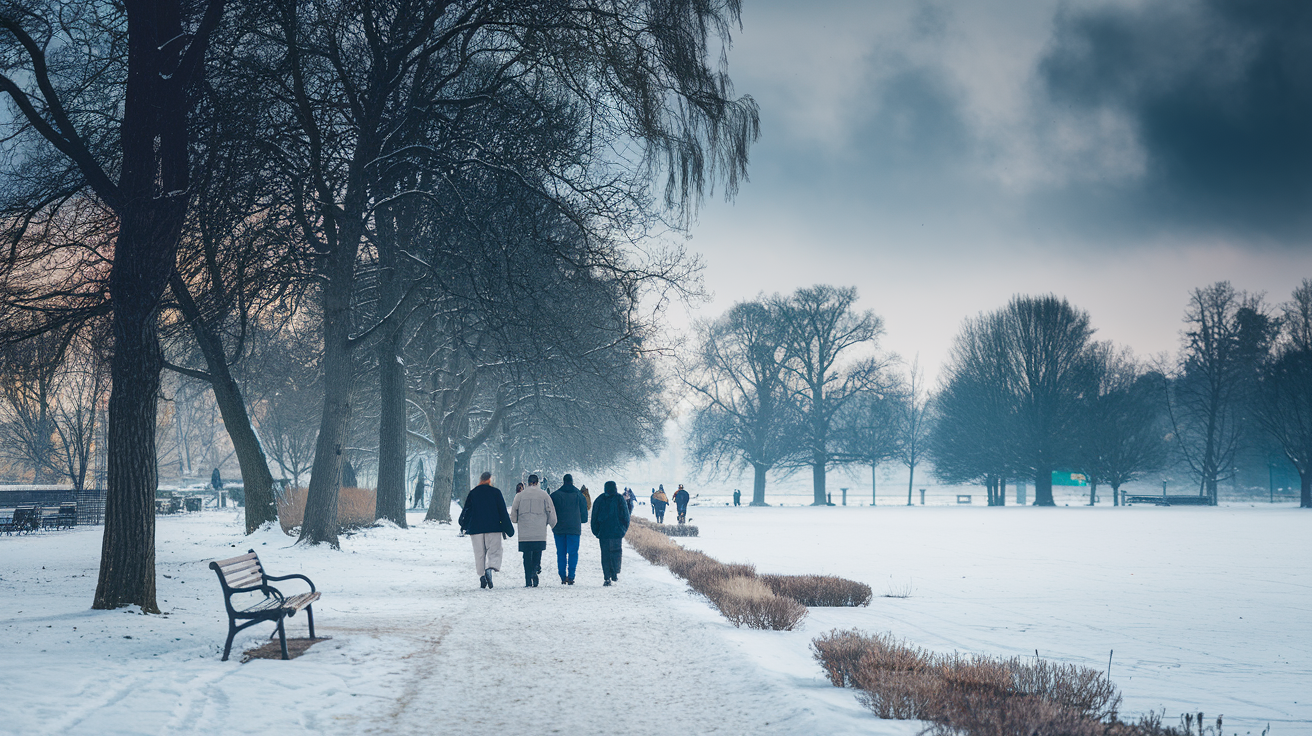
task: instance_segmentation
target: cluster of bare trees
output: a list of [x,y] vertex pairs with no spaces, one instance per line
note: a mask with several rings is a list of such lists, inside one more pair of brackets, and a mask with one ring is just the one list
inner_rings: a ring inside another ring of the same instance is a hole
[[442,519],[476,452],[493,453],[503,474],[541,465],[563,452],[576,467],[612,461],[660,441],[661,386],[651,362],[653,308],[679,291],[696,290],[696,264],[677,248],[662,249],[653,235],[682,227],[698,201],[718,184],[730,195],[746,172],[748,146],[759,131],[755,104],[733,90],[711,52],[728,42],[739,13],[737,0],[606,0],[594,3],[404,2],[136,2],[92,4],[23,0],[0,4],[0,90],[12,108],[4,138],[3,245],[0,298],[11,346],[108,323],[107,509],[96,608],[134,604],[155,611],[153,497],[157,483],[157,408],[164,369],[208,386],[242,470],[248,531],[276,516],[271,461],[295,481],[309,475],[302,541],[337,544],[336,507],[344,457],[372,457],[380,516],[404,524],[407,471],[417,453],[429,455],[435,491],[429,517]]
[[732,472],[751,467],[754,476],[753,505],[764,505],[767,473],[774,468],[788,473],[804,466],[812,471],[814,504],[827,504],[826,473],[832,466],[866,464],[874,467],[887,460],[899,459],[913,469],[923,459],[926,401],[922,377],[914,366],[908,379],[895,370],[896,358],[878,349],[883,322],[871,312],[855,310],[856,290],[822,285],[736,304],[721,318],[698,326],[694,350],[686,358],[682,376],[696,403],[688,437],[690,457],[714,470]]
[[1312,309],[1312,281],[1306,281],[1278,311],[1267,306],[1261,296],[1245,294],[1224,281],[1192,291],[1184,317],[1181,349],[1176,359],[1148,364],[1093,338],[1088,315],[1056,297],[1016,297],[1003,309],[968,320],[960,332],[934,401],[935,415],[929,447],[936,475],[950,483],[980,482],[989,488],[990,503],[1002,503],[1006,479],[1034,479],[1037,505],[1052,505],[1052,471],[1077,471],[1087,478],[1092,503],[1100,484],[1112,487],[1114,503],[1122,484],[1169,467],[1183,468],[1197,482],[1199,494],[1216,504],[1219,482],[1234,478],[1244,455],[1274,444],[1301,475],[1301,506],[1311,507],[1312,407],[1306,369]]

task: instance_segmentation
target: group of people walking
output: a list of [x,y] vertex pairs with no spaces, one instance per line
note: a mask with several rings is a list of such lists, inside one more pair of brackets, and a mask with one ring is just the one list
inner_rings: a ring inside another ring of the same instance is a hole
[[537,587],[549,529],[554,539],[560,584],[573,585],[578,562],[582,524],[587,522],[600,543],[605,587],[617,582],[621,566],[622,542],[629,526],[633,501],[631,489],[621,496],[614,481],[606,481],[603,493],[593,502],[585,489],[575,488],[571,474],[564,475],[562,487],[549,494],[541,487],[538,475],[529,475],[527,487],[521,484],[508,511],[500,489],[493,487],[491,472],[483,472],[478,485],[468,494],[458,520],[460,528],[470,537],[481,588],[493,588],[493,573],[500,572],[503,556],[502,540],[515,535],[518,526],[519,549],[524,561],[525,587]]
[[[665,492],[662,483],[657,490],[653,488],[650,501],[657,523],[664,523],[666,509],[670,501]],[[691,499],[687,491],[681,483],[674,495],[673,499],[677,512],[677,520],[680,525],[686,523],[688,505]]]

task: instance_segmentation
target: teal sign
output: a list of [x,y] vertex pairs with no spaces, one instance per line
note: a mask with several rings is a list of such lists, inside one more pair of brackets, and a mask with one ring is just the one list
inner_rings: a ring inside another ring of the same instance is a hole
[[1051,472],[1052,485],[1057,486],[1087,486],[1087,477],[1081,473],[1058,471]]

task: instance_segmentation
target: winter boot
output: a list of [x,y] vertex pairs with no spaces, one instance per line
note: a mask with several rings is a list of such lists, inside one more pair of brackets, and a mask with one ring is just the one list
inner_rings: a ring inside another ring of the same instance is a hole
[[568,584],[569,580],[566,576],[561,576],[561,584],[563,585]]
[[612,583],[610,579],[606,579],[604,582],[604,587],[609,587],[613,584]]
[[485,590],[488,586],[488,579],[486,575],[482,575],[484,576],[480,576],[480,588]]
[[575,581],[573,576],[567,578],[567,584],[569,585],[573,585]]
[[485,572],[485,576],[487,581],[487,586],[489,589],[493,588],[493,580],[492,576],[493,568],[487,568]]

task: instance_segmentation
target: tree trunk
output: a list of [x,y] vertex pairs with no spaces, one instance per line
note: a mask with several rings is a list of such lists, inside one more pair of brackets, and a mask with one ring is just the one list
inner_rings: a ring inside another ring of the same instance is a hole
[[432,494],[428,511],[425,518],[429,521],[437,521],[447,523],[451,523],[450,507],[453,496],[453,485],[455,454],[445,437],[440,437],[438,441],[432,481]]
[[1090,482],[1089,485],[1089,506],[1095,506],[1096,504],[1097,496],[1096,492],[1097,486],[1097,482]]
[[1006,506],[1006,485],[1005,476],[999,478],[998,485],[998,506]]
[[913,506],[914,470],[916,464],[909,464],[908,499],[907,506]]
[[826,495],[826,468],[828,457],[822,453],[813,453],[812,463],[813,477],[813,505],[822,506],[827,505],[828,501]]
[[1036,471],[1035,482],[1035,506],[1055,506],[1055,501],[1053,496],[1051,470],[1047,468],[1043,468]]
[[266,523],[277,521],[277,510],[267,458],[251,421],[242,393],[229,368],[226,353],[219,337],[204,320],[185,283],[176,271],[170,277],[172,292],[205,360],[210,384],[226,431],[233,445],[242,477],[245,499],[245,528],[248,535]]
[[753,463],[754,479],[751,506],[767,506],[765,499],[768,466],[758,463]]
[[1120,505],[1120,497],[1119,484],[1110,484],[1113,491],[1113,506],[1116,507]]
[[1312,468],[1300,473],[1301,490],[1300,499],[1300,508],[1312,508]]
[[183,86],[186,77],[175,78],[181,45],[169,42],[182,34],[180,3],[175,2],[128,2],[128,74],[120,134],[121,162],[116,213],[119,225],[109,283],[113,309],[114,352],[111,363],[110,419],[107,446],[107,495],[100,570],[93,608],[106,610],[136,603],[146,612],[158,612],[155,583],[154,497],[158,482],[155,439],[157,402],[163,359],[158,340],[158,306],[174,266],[188,202],[187,100]]
[[406,384],[405,367],[400,354],[401,333],[397,331],[381,342],[378,349],[380,392],[381,397],[377,488],[376,493],[376,517],[388,519],[404,528],[406,524],[406,411]]
[[872,506],[877,506],[877,479],[876,475],[877,471],[877,463],[871,463],[872,475],[872,483],[871,487],[872,491]]
[[[325,309],[324,329],[325,339],[323,362],[325,398],[299,541],[314,544],[326,542],[336,549],[338,545],[337,507],[341,485],[342,454],[346,441],[351,412],[351,396],[354,374],[349,342],[349,293],[343,301],[333,300],[333,309]],[[325,290],[332,288],[335,282],[329,282]]]
[[473,488],[470,475],[470,466],[472,458],[472,449],[455,453],[452,481],[452,490],[462,504],[466,494]]

